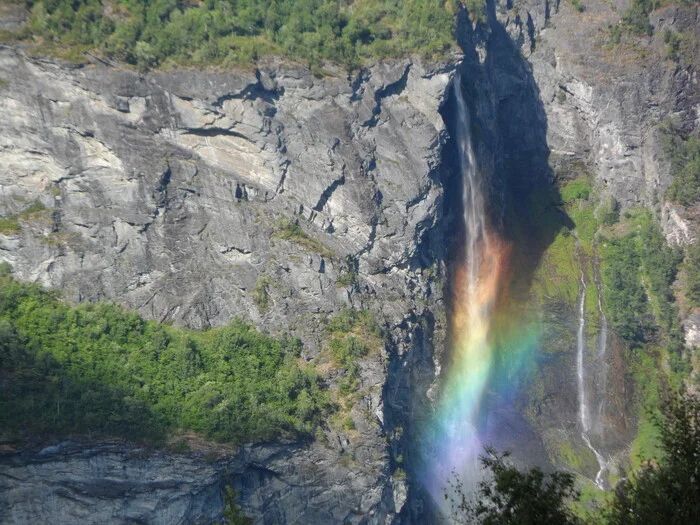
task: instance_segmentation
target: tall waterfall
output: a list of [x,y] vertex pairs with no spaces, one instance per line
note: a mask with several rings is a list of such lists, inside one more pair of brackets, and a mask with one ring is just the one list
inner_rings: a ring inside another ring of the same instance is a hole
[[582,272],[580,279],[581,287],[578,306],[579,312],[579,320],[577,336],[577,345],[576,364],[579,408],[578,412],[581,429],[581,436],[587,447],[592,451],[595,456],[599,466],[595,479],[595,483],[599,488],[604,489],[604,482],[603,477],[604,473],[608,468],[607,462],[600,452],[593,446],[590,440],[589,433],[591,429],[591,421],[589,405],[586,389],[586,381],[584,361],[584,356],[586,347],[585,328],[585,305],[587,286]]
[[474,487],[479,475],[478,457],[483,451],[479,433],[482,399],[493,369],[493,348],[490,342],[496,302],[501,288],[509,251],[507,246],[490,226],[485,208],[484,185],[472,144],[469,114],[461,89],[461,79],[458,73],[454,81],[457,112],[456,134],[462,178],[463,228],[463,257],[456,266],[453,277],[452,345],[440,402],[436,416],[426,476],[426,485],[437,503],[444,500],[445,488],[454,472],[469,490]]

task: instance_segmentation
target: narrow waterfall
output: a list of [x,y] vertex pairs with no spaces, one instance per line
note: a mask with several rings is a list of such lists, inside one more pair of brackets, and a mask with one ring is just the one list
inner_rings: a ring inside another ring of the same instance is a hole
[[578,412],[581,429],[581,436],[583,440],[595,456],[599,466],[595,479],[595,483],[599,488],[604,489],[603,473],[609,468],[605,459],[592,444],[588,435],[591,428],[590,413],[586,389],[586,382],[584,360],[584,356],[586,347],[585,328],[585,305],[587,286],[582,272],[580,277],[581,287],[579,298],[579,322],[577,336],[577,349],[576,362],[579,408]]

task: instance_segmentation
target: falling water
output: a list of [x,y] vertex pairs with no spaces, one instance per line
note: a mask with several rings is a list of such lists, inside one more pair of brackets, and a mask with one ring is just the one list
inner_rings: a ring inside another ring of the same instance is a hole
[[470,491],[479,477],[478,458],[483,449],[479,436],[479,421],[482,398],[493,366],[492,350],[489,343],[494,308],[502,278],[508,251],[506,245],[489,227],[484,201],[483,183],[471,141],[469,113],[461,90],[460,78],[458,74],[454,81],[457,110],[456,140],[458,144],[463,186],[462,198],[464,235],[463,240],[464,254],[456,269],[453,282],[454,298],[452,321],[453,338],[447,375],[435,422],[430,464],[426,477],[426,483],[435,501],[444,500],[445,485],[455,472]]
[[595,456],[599,466],[599,470],[596,475],[595,482],[599,488],[604,489],[603,475],[608,467],[605,459],[592,444],[588,435],[590,428],[590,418],[587,397],[585,387],[585,370],[584,366],[585,338],[585,303],[587,287],[582,273],[580,278],[581,286],[581,291],[579,299],[579,323],[577,337],[577,358],[576,362],[579,405],[579,419],[581,427],[581,436],[583,440]]

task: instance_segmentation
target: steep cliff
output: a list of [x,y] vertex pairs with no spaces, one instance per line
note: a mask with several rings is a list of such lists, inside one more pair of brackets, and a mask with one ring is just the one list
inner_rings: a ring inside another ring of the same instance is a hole
[[[304,356],[310,360],[322,351],[323,327],[329,315],[349,305],[377,310],[390,338],[386,350],[360,364],[361,395],[351,412],[355,428],[352,432],[327,429],[327,438],[309,446],[289,444],[262,461],[250,458],[252,472],[236,479],[247,512],[268,522],[382,521],[402,506],[403,479],[393,480],[387,437],[399,423],[384,424],[386,397],[408,398],[397,386],[388,390],[387,363],[403,359],[429,359],[441,329],[432,312],[441,310],[441,246],[436,229],[441,214],[440,157],[447,133],[438,111],[445,97],[452,67],[424,67],[419,60],[377,65],[352,78],[337,70],[318,80],[302,67],[273,62],[253,73],[178,72],[141,75],[99,63],[74,69],[46,60],[30,59],[16,49],[2,49],[3,106],[7,117],[2,139],[2,214],[17,217],[19,227],[2,233],[2,257],[13,266],[15,277],[62,289],[75,301],[116,300],[151,318],[199,328],[227,323],[234,316],[245,318],[274,333],[292,333],[305,341]],[[191,522],[205,503],[197,499],[172,511],[170,522]],[[71,520],[73,505],[51,506],[54,519]],[[3,519],[22,522],[22,506],[12,505]],[[42,465],[60,470],[70,456],[59,455]],[[132,519],[152,519],[138,504]],[[50,501],[36,493],[27,492],[39,507]],[[61,498],[67,491],[42,488]],[[39,213],[22,213],[34,202]],[[152,504],[161,499],[148,492]]]

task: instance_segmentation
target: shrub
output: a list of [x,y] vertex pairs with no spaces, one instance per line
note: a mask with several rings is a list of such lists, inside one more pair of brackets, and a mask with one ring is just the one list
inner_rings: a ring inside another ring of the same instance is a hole
[[686,284],[685,294],[689,301],[695,306],[700,306],[700,241],[696,241],[695,243],[688,246],[685,260]]
[[570,203],[576,200],[587,200],[592,192],[590,181],[584,177],[580,177],[568,182],[561,190],[561,198],[566,203]]
[[345,371],[345,376],[338,386],[344,396],[357,390],[358,384],[359,369],[358,360],[381,348],[383,344],[383,336],[374,316],[370,311],[362,310],[347,309],[334,316],[330,321],[326,330],[328,338],[328,349],[335,365]]
[[263,313],[267,312],[270,306],[270,300],[269,287],[276,283],[274,280],[268,277],[260,277],[257,282],[251,293],[252,298],[254,303],[260,312]]
[[674,178],[666,192],[666,198],[671,201],[679,203],[685,206],[689,206],[700,201],[700,141],[692,137],[684,138],[679,131],[668,125],[664,125],[662,130],[665,149],[670,158],[672,171]]
[[298,244],[309,251],[315,252],[324,257],[332,257],[332,251],[320,241],[309,236],[301,227],[298,223],[285,218],[280,218],[275,224],[273,236],[280,239],[292,241]]

